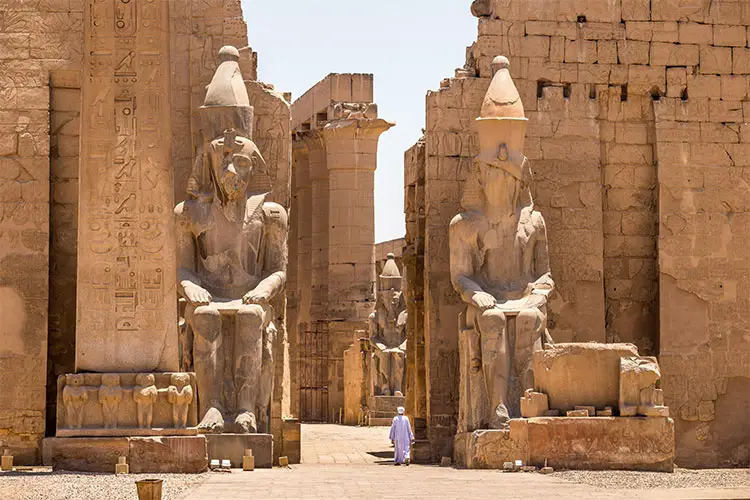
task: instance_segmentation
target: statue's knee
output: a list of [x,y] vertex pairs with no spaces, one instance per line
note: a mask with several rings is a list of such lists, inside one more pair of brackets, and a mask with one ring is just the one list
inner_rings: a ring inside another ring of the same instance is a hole
[[483,311],[480,320],[480,327],[483,330],[500,331],[504,330],[507,322],[504,312],[496,308]]
[[263,309],[260,305],[254,304],[244,305],[237,310],[236,319],[244,328],[248,328],[256,330],[260,330],[260,329],[264,322],[264,316],[265,314]]
[[213,334],[221,328],[221,317],[219,311],[215,308],[211,306],[199,306],[192,312],[191,324],[196,332],[201,335],[209,334]]

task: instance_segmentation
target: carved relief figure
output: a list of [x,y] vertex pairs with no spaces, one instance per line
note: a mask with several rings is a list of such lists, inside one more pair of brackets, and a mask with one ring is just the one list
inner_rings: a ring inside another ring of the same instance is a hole
[[168,400],[172,405],[173,424],[175,428],[183,428],[187,427],[188,410],[193,398],[193,390],[190,384],[190,376],[186,373],[176,373],[171,375],[170,381],[170,385],[168,389]]
[[267,427],[273,381],[273,349],[276,333],[272,320],[275,316],[273,305],[283,290],[286,282],[286,263],[287,213],[282,206],[268,201],[270,182],[265,163],[256,145],[247,137],[249,126],[247,119],[252,113],[238,64],[239,52],[233,47],[223,47],[219,54],[220,64],[208,88],[204,105],[201,109],[204,137],[210,137],[200,151],[188,183],[188,200],[175,207],[178,232],[178,291],[188,301],[184,316],[193,335],[193,364],[197,379],[200,425],[201,432],[223,432],[226,419],[233,420],[234,432],[251,433]]
[[155,379],[153,374],[138,374],[136,377],[136,385],[133,389],[133,397],[137,406],[137,418],[139,428],[152,428],[153,407],[157,400],[158,396],[158,390],[155,385]]
[[524,389],[533,387],[532,352],[542,348],[543,341],[551,341],[546,327],[547,319],[546,307],[547,297],[554,287],[550,274],[545,223],[541,213],[535,211],[529,188],[531,173],[523,148],[527,120],[519,94],[511,78],[507,58],[500,56],[493,61],[494,76],[483,103],[477,123],[480,151],[466,185],[462,203],[464,211],[452,220],[449,231],[451,280],[455,289],[468,306],[461,320],[461,400],[459,422],[460,430],[504,427],[509,417],[519,417],[519,400]]
[[402,278],[393,254],[388,254],[382,273],[379,277],[377,296],[376,309],[370,316],[370,342],[373,347],[372,383],[373,395],[393,395],[397,392],[401,392],[405,369],[406,335],[406,315],[404,298],[401,290]]
[[99,402],[102,406],[102,411],[104,428],[109,429],[117,428],[118,421],[119,407],[122,397],[122,389],[120,385],[120,376],[117,374],[103,374],[101,377],[101,384],[98,391],[98,396]]
[[84,413],[85,406],[88,401],[88,393],[83,374],[68,374],[66,377],[66,384],[63,390],[63,402],[65,406],[67,424],[68,428],[75,429],[80,429],[83,427]]

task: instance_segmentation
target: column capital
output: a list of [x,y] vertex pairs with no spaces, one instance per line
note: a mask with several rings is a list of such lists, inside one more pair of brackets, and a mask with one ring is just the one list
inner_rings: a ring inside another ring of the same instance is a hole
[[294,141],[296,146],[297,145],[304,148],[308,154],[314,153],[318,151],[325,151],[325,139],[320,129],[313,129],[315,130],[299,131],[295,133],[297,140]]
[[382,133],[388,130],[396,124],[380,118],[361,118],[346,118],[334,120],[327,123],[324,127],[322,133],[326,140],[354,139],[377,140]]

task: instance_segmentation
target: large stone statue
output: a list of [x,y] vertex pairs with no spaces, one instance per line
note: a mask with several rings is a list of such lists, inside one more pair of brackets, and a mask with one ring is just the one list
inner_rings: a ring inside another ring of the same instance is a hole
[[377,396],[381,395],[390,396],[402,391],[402,387],[405,369],[406,335],[406,315],[404,298],[401,290],[402,278],[393,254],[388,254],[382,273],[379,277],[377,293],[376,309],[370,316],[370,342],[373,347],[372,381],[373,395]]
[[465,211],[454,218],[450,225],[450,269],[453,286],[468,306],[460,321],[461,387],[459,421],[459,431],[505,427],[509,417],[519,417],[519,401],[524,389],[533,387],[532,352],[542,348],[544,341],[548,341],[546,305],[548,295],[554,287],[550,274],[545,223],[541,214],[535,210],[529,187],[531,172],[523,150],[527,121],[519,94],[510,76],[508,59],[501,56],[493,61],[494,75],[477,120],[480,151],[466,185],[462,205]]
[[286,276],[287,213],[282,206],[266,201],[270,191],[270,181],[264,160],[250,137],[252,110],[238,65],[239,55],[235,47],[223,47],[219,53],[220,64],[208,88],[201,114],[205,143],[198,155],[188,185],[188,199],[175,208],[178,225],[178,289],[188,302],[185,317],[193,336],[193,365],[198,384],[199,428],[202,432],[224,432],[226,418],[238,433],[267,432],[273,381],[273,345],[276,335],[273,303],[282,300]]

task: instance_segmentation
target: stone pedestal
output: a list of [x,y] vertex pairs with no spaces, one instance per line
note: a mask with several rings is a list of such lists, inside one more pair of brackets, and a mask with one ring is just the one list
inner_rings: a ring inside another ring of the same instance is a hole
[[255,461],[254,468],[271,468],[273,464],[273,436],[270,434],[211,434],[205,435],[208,445],[208,453],[209,459],[230,460],[232,468],[241,468],[243,465],[243,457],[246,449],[251,449]]
[[281,449],[279,453],[280,456],[286,456],[291,464],[299,464],[301,461],[301,425],[299,419],[282,419],[282,438]]
[[163,437],[91,437],[69,438],[47,438],[42,441],[43,464],[61,470],[110,473],[114,471],[120,457],[125,457],[131,473],[200,473],[208,470],[208,455],[206,438],[202,436],[165,436]]
[[397,407],[405,405],[405,396],[375,396],[370,398],[370,403],[369,407],[368,420],[370,426],[390,426],[394,417],[397,415]]
[[630,470],[672,472],[674,456],[674,422],[671,418],[621,417],[584,417],[570,418],[541,417],[528,419],[511,419],[509,430],[482,430],[457,434],[454,439],[453,458],[456,464],[463,467],[481,469],[503,469],[503,463],[522,459],[524,464],[542,466],[546,463],[556,469],[603,470]]

